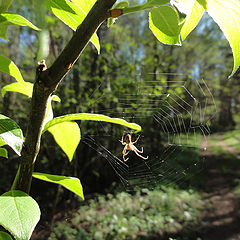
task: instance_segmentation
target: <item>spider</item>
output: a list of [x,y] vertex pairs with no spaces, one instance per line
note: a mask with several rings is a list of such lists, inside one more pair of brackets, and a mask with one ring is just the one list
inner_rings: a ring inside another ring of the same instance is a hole
[[123,160],[126,162],[129,158],[125,159],[125,156],[131,151],[132,151],[138,156],[145,160],[148,159],[148,156],[146,157],[141,156],[139,153],[143,153],[143,147],[141,151],[135,146],[134,147],[135,142],[136,144],[138,140],[140,136],[140,134],[134,142],[132,142],[132,134],[126,134],[125,138],[125,142],[124,139],[124,133],[120,142],[123,144],[121,145],[125,145],[125,146],[122,152],[123,156]]

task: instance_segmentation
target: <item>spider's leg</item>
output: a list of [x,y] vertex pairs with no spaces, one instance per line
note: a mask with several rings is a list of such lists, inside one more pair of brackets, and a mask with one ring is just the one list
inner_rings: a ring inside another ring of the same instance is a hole
[[125,155],[126,155],[127,149],[127,145],[125,145],[125,147],[123,149],[122,154]]
[[125,151],[125,156],[129,154],[130,151],[126,152]]
[[124,142],[124,138],[125,132],[124,130],[122,137],[123,138],[119,141],[124,145],[127,143]]
[[134,150],[135,154],[145,160],[149,159],[148,158],[148,156],[146,157],[141,156],[134,148],[133,152]]
[[143,146],[141,152],[137,147],[133,146],[133,149],[139,153],[143,153]]
[[125,163],[129,158],[125,159],[125,155],[127,154],[123,155],[123,159]]
[[[126,145],[123,150],[122,152],[123,156],[123,160],[126,161],[129,159],[127,158],[126,160],[125,157],[129,152],[129,150],[127,153],[127,145]],[[126,144],[126,143],[125,142],[125,144]]]
[[140,134],[135,141],[131,143],[134,144],[139,140],[140,136]]
[[123,142],[122,140],[118,140],[123,144],[121,145],[126,145],[126,142]]

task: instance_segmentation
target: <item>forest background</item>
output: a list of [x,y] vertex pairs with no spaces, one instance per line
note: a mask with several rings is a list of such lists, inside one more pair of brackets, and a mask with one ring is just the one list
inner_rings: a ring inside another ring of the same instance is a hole
[[[111,116],[125,117],[135,122],[139,118],[144,131],[141,135],[140,144],[144,144],[144,152],[156,154],[160,156],[164,148],[165,138],[159,138],[154,121],[149,121],[144,115],[153,113],[154,105],[138,117],[134,115],[140,106],[135,103],[125,102],[132,105],[127,108],[127,113],[123,111],[121,99],[127,100],[141,84],[152,82],[151,87],[145,91],[145,98],[149,100],[149,94],[161,95],[163,90],[159,87],[167,82],[191,81],[191,79],[203,79],[207,85],[214,99],[216,113],[212,118],[212,105],[206,105],[204,118],[209,120],[211,134],[219,135],[239,128],[239,76],[228,79],[233,63],[231,50],[227,41],[215,23],[206,14],[201,22],[181,47],[160,44],[150,31],[146,18],[141,17],[147,13],[133,14],[118,19],[110,29],[104,23],[97,32],[101,43],[101,54],[99,55],[93,45],[89,44],[81,57],[58,89],[56,93],[61,99],[61,104],[53,103],[54,116],[76,112],[101,113]],[[57,225],[58,229],[52,231],[56,234],[52,238],[61,239],[62,235],[66,239],[76,238],[83,239],[80,235],[85,235],[84,231],[74,232],[68,224],[58,225],[57,220],[65,219],[81,205],[95,205],[89,199],[97,199],[98,203],[102,201],[109,202],[115,195],[127,202],[131,195],[120,195],[127,190],[122,186],[117,174],[106,159],[102,158],[99,153],[103,145],[115,155],[121,158],[122,146],[119,141],[123,133],[122,129],[110,125],[82,122],[81,129],[85,136],[95,136],[98,141],[94,151],[88,144],[81,142],[70,165],[67,157],[64,153],[54,142],[53,137],[49,134],[43,137],[39,159],[35,169],[40,172],[44,172],[46,168],[52,174],[59,174],[80,177],[88,203],[84,203],[71,193],[53,185],[35,180],[33,182],[32,195],[40,204],[44,217],[37,232],[47,228],[47,234]],[[36,69],[37,62],[44,58],[47,64],[53,61],[69,40],[72,35],[73,31],[48,12],[41,1],[19,0],[9,7],[12,12],[20,13],[41,28],[42,32],[37,32],[29,28],[17,27],[9,27],[8,41],[1,40],[0,45],[2,54],[13,60],[20,69],[25,81],[34,82],[32,78]],[[25,130],[29,102],[27,98],[17,93],[6,93],[5,97],[0,99],[1,103],[1,113],[13,119]],[[195,194],[202,191],[201,178],[193,176],[192,169],[193,162],[192,155],[185,155],[184,169],[189,169],[186,179],[174,182],[171,178],[167,181],[167,187],[171,186],[175,198],[184,192],[191,194],[193,190]],[[0,188],[1,192],[5,192],[10,188],[9,176],[13,179],[17,169],[16,156],[12,153],[8,159],[1,159],[0,166],[1,171]],[[13,81],[9,75],[1,74],[2,87]],[[181,227],[175,225],[166,236],[183,231]],[[108,201],[98,198],[98,193],[108,196]],[[157,236],[169,231],[168,230],[153,231]],[[199,92],[197,88],[191,92],[194,96],[198,96]],[[89,226],[80,225],[80,229],[86,229],[91,232]],[[99,231],[101,236],[96,235],[94,239],[101,239],[103,232]],[[136,238],[140,236],[139,227],[136,231]],[[141,188],[137,194],[144,195],[141,191],[146,188]],[[172,208],[165,214],[170,217]],[[164,185],[159,181],[159,185],[164,190]],[[174,189],[183,189],[175,194]],[[179,93],[184,99],[184,91]],[[205,165],[200,171],[207,170]],[[180,226],[185,226],[182,219]],[[36,239],[41,238],[36,232]],[[148,191],[146,194],[154,198]],[[122,227],[118,225],[116,232]],[[186,116],[185,122],[190,121]]]

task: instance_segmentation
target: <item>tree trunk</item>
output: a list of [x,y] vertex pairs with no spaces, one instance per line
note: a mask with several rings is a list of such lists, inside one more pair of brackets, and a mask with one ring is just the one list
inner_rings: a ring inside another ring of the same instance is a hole
[[52,66],[44,71],[41,66],[39,66],[34,86],[29,117],[26,138],[20,159],[20,167],[13,184],[12,189],[17,189],[29,193],[31,185],[32,173],[34,168],[34,164],[38,154],[40,146],[40,141],[42,129],[47,107],[47,103],[50,96],[57,88],[64,77],[69,71],[71,67],[78,59],[88,43],[91,37],[102,23],[104,21],[111,16],[111,12],[109,10],[117,0],[98,0],[93,7],[62,52],[55,61]]
[[220,85],[221,87],[219,99],[220,99],[220,103],[219,120],[218,122],[221,128],[221,129],[228,130],[233,129],[233,128],[235,125],[235,123],[233,119],[232,108],[231,86],[231,80],[228,80],[226,84],[225,78],[223,82],[223,80],[220,81]]

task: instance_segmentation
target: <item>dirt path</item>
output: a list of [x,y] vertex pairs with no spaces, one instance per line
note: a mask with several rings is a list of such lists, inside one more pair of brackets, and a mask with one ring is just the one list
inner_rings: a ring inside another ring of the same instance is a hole
[[[208,164],[206,173],[204,177],[205,181],[204,189],[204,197],[208,206],[202,213],[202,218],[204,225],[204,227],[201,232],[201,238],[204,240],[240,240],[240,193],[236,193],[234,190],[237,184],[236,179],[240,179],[239,168],[237,173],[229,160],[223,156],[224,157],[216,158],[208,149],[204,154]],[[217,137],[216,141],[217,141],[224,150],[231,154],[233,153],[240,162],[240,153],[236,150],[222,141],[221,137]],[[229,163],[229,168],[221,168],[221,166],[228,166]]]

